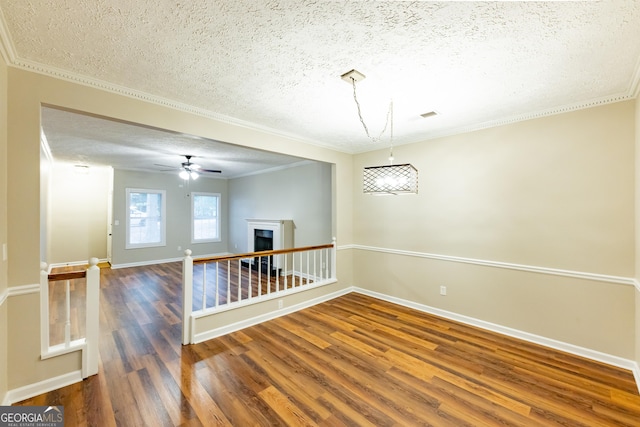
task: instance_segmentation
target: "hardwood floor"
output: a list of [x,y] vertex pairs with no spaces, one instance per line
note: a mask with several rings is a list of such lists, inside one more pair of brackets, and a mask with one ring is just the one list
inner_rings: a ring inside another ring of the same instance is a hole
[[180,263],[158,266],[102,271],[100,373],[82,382],[19,403],[25,405],[64,405],[66,425],[113,426],[200,426],[204,425],[257,426],[406,426],[423,425],[446,426],[601,426],[640,426],[640,397],[630,372],[492,333],[354,293],[199,345],[180,346],[181,320]]

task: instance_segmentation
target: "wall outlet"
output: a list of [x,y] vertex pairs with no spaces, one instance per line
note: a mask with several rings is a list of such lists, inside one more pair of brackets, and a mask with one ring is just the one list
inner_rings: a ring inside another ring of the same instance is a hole
[[445,286],[440,286],[440,295],[446,296],[447,294],[447,287]]
[[283,307],[283,300],[281,299],[279,300],[278,301],[278,309],[284,308]]
[[178,251],[181,251],[182,249],[181,245],[180,247],[179,245],[177,248]]

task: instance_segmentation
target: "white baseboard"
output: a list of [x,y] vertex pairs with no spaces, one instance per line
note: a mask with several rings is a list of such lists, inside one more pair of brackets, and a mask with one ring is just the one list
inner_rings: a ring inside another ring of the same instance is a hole
[[117,264],[111,264],[111,269],[119,269],[124,268],[144,266],[161,264],[174,262],[181,261],[185,258],[181,257],[178,257],[176,258],[172,258],[168,259],[158,260],[142,261],[129,263]]
[[417,310],[480,328],[540,345],[600,362],[610,365],[629,370],[633,373],[639,391],[640,393],[640,366],[634,361],[594,350],[537,335],[481,320],[410,301],[361,288],[354,287],[352,291]]
[[252,326],[307,308],[352,292],[354,288],[347,288],[342,290],[337,291],[304,302],[280,309],[238,322],[218,328],[201,333],[194,334],[192,343],[196,344],[246,328]]
[[10,406],[11,404],[11,403],[8,398],[8,393],[5,393],[5,394],[1,401],[0,402],[0,406]]
[[8,405],[54,390],[82,381],[82,372],[80,370],[32,384],[8,391],[3,403]]
[[[184,260],[184,256],[172,258],[157,260],[153,260],[134,262],[131,263],[111,264],[111,269],[116,269],[134,267],[153,265],[175,262],[180,262]],[[203,258],[208,258],[212,257],[221,256],[232,255],[228,251],[223,253],[210,254],[200,255],[192,255],[192,258],[196,259]]]

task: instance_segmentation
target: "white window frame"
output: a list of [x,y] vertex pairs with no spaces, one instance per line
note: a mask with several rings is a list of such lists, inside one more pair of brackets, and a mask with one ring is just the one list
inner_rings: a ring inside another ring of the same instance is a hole
[[[221,240],[221,193],[197,192],[191,192],[191,244],[201,243],[220,242]],[[216,197],[217,202],[216,213],[216,224],[217,228],[216,233],[217,237],[212,239],[195,239],[195,200],[196,196],[203,196]]]
[[[126,224],[126,232],[125,249],[133,249],[166,246],[166,207],[167,203],[166,196],[166,190],[133,188],[126,188],[125,192],[126,194],[125,210]],[[161,214],[160,238],[160,242],[138,243],[134,244],[130,243],[130,229],[131,231],[130,222],[131,218],[130,211],[131,207],[130,206],[131,199],[130,198],[131,193],[136,193],[161,194],[161,209],[160,216]]]

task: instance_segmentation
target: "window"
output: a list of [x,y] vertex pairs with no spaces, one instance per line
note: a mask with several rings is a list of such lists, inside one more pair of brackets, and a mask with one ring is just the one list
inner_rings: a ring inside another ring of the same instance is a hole
[[156,190],[138,189],[126,188],[126,210],[127,208],[126,249],[161,246],[165,246],[166,212],[166,192],[163,190]]
[[216,193],[209,193],[191,192],[192,234],[191,243],[213,242],[220,241],[220,219],[219,215],[220,199],[220,194]]

